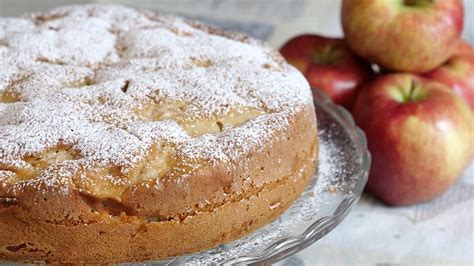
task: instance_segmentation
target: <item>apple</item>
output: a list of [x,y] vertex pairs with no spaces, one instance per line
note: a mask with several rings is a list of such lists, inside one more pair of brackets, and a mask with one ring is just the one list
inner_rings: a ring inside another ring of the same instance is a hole
[[459,40],[455,48],[453,55],[461,55],[474,56],[474,48],[467,42],[463,40]]
[[402,73],[385,75],[378,78],[363,88],[359,94],[352,111],[356,123],[367,135],[368,147],[372,155],[372,163],[367,186],[367,190],[386,203],[392,205],[407,205],[429,200],[439,195],[452,185],[470,162],[474,153],[474,115],[464,100],[453,92],[444,84],[426,79],[415,75]]
[[388,70],[419,73],[427,72],[439,66],[451,56],[462,30],[464,17],[462,0],[343,0],[341,18],[347,44],[356,54]]
[[470,54],[465,51],[458,51],[461,53],[455,55],[452,57],[440,67],[426,74],[427,77],[438,81],[443,83],[447,85],[456,93],[464,98],[469,104],[474,111],[474,53]]
[[282,46],[280,51],[289,63],[293,65],[303,73],[312,87],[325,91],[335,103],[350,108],[354,101],[358,87],[372,77],[373,72],[369,64],[362,61],[350,52],[342,39],[326,37],[308,34],[295,37]]

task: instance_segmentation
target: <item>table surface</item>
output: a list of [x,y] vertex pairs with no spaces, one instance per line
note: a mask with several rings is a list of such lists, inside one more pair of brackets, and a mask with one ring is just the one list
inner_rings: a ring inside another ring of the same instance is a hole
[[[335,230],[308,248],[278,263],[285,266],[344,264],[370,265],[415,264],[474,265],[474,161],[456,185],[439,198],[431,202],[408,207],[396,208],[387,207],[368,195],[364,195],[359,204]],[[285,40],[297,34],[311,32],[331,36],[342,36],[339,18],[340,0],[262,0],[258,1],[242,0],[201,0],[198,5],[193,0],[144,0],[140,1],[124,0],[109,1],[105,0],[97,0],[96,2],[118,3],[190,16],[226,29],[243,31],[258,38],[266,40],[275,47],[279,47]],[[0,0],[0,16],[14,16],[37,10],[47,10],[56,6],[73,3],[84,3],[92,1],[42,0]],[[465,0],[465,29],[462,36],[474,45],[474,0]]]

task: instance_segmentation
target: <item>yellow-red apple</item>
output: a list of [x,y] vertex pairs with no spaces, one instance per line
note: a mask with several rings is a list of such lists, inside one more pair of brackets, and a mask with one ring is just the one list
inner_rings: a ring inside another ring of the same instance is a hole
[[464,98],[470,105],[472,110],[474,110],[474,54],[464,53],[460,53],[462,54],[457,54],[452,57],[441,66],[438,68],[426,74],[427,77],[438,81],[443,83],[447,85],[456,93]]
[[345,37],[348,45],[356,54],[389,70],[422,73],[432,70],[440,65],[448,59],[457,43],[463,26],[463,7],[462,0],[343,0],[341,17]]
[[362,61],[350,52],[342,39],[330,38],[314,35],[302,35],[294,38],[285,43],[280,50],[281,54],[285,57],[288,62],[293,65],[301,71],[309,82],[312,87],[318,89],[325,91],[335,103],[342,105],[349,109],[352,105],[355,99],[357,89],[373,75],[373,71],[369,64]]
[[367,186],[367,190],[386,203],[392,205],[407,205],[429,200],[439,195],[454,183],[472,159],[474,151],[474,116],[469,107],[463,99],[454,93],[444,84],[426,79],[412,74],[389,74],[376,79],[361,90],[354,106],[353,113],[356,123],[366,133],[369,149],[372,155],[372,163]]
[[461,55],[474,56],[474,48],[467,42],[461,39],[462,40],[459,40],[454,50],[453,55]]

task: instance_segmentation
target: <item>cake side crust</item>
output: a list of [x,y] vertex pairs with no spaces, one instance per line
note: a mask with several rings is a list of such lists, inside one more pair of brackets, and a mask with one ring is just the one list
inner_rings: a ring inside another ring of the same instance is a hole
[[[0,210],[0,232],[11,232],[0,239],[0,260],[30,262],[93,263],[137,262],[160,259],[207,249],[239,238],[260,227],[271,222],[275,219],[295,201],[310,181],[315,169],[314,159],[299,161],[301,167],[297,172],[271,183],[265,184],[256,195],[251,195],[236,202],[228,202],[213,211],[199,213],[182,221],[156,222],[151,222],[131,217],[129,221],[123,222],[108,219],[95,223],[69,226],[39,221],[30,219],[29,213],[20,208],[10,208]],[[314,147],[317,153],[317,143]]]

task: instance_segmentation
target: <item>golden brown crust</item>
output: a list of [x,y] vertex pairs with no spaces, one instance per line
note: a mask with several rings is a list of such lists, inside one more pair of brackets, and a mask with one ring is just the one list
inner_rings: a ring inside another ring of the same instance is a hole
[[0,252],[0,257],[6,261],[80,263],[108,263],[142,261],[168,257],[201,250],[236,239],[259,227],[264,225],[278,217],[302,192],[314,169],[314,164],[310,163],[307,169],[296,176],[289,177],[276,184],[272,184],[269,189],[263,187],[258,195],[254,195],[236,202],[229,202],[210,212],[203,212],[187,218],[182,221],[152,222],[131,218],[127,222],[115,221],[109,219],[88,225],[67,226],[58,224],[29,220],[29,214],[19,208],[12,208],[0,210],[0,231],[14,232],[7,235],[0,240],[0,244],[3,248]]
[[[141,203],[142,209],[135,209],[133,204],[122,203],[120,207],[130,208],[135,215],[107,215],[107,211],[117,214],[119,210],[112,204],[99,212],[91,212],[93,205],[77,192],[70,195],[68,200],[50,199],[43,201],[33,192],[30,198],[22,198],[11,204],[4,203],[0,211],[0,232],[12,232],[0,239],[0,258],[9,261],[34,261],[84,263],[137,261],[162,258],[202,250],[237,238],[275,219],[297,198],[307,184],[314,172],[316,156],[318,149],[314,113],[308,109],[288,127],[288,131],[279,136],[262,151],[240,161],[240,169],[235,171],[230,179],[227,173],[211,172],[195,175],[188,180],[197,180],[189,186],[195,188],[188,194],[180,190],[182,184],[168,187],[165,193],[183,193],[171,196],[164,194],[160,201],[150,196],[159,193],[151,187],[147,190],[136,190],[144,197],[134,200]],[[217,199],[232,177],[241,179],[240,193],[228,192],[233,195],[227,199]],[[180,205],[194,206],[203,200],[208,200],[212,205],[194,208],[189,212],[178,212],[183,209]],[[151,213],[157,208],[167,210],[158,216]],[[244,176],[252,176],[251,184],[244,184]],[[64,213],[51,213],[50,210],[67,212],[68,220],[59,220],[65,218]],[[168,217],[164,214],[173,213],[181,214]],[[180,196],[183,201],[176,201]],[[30,200],[28,205],[23,203]]]

